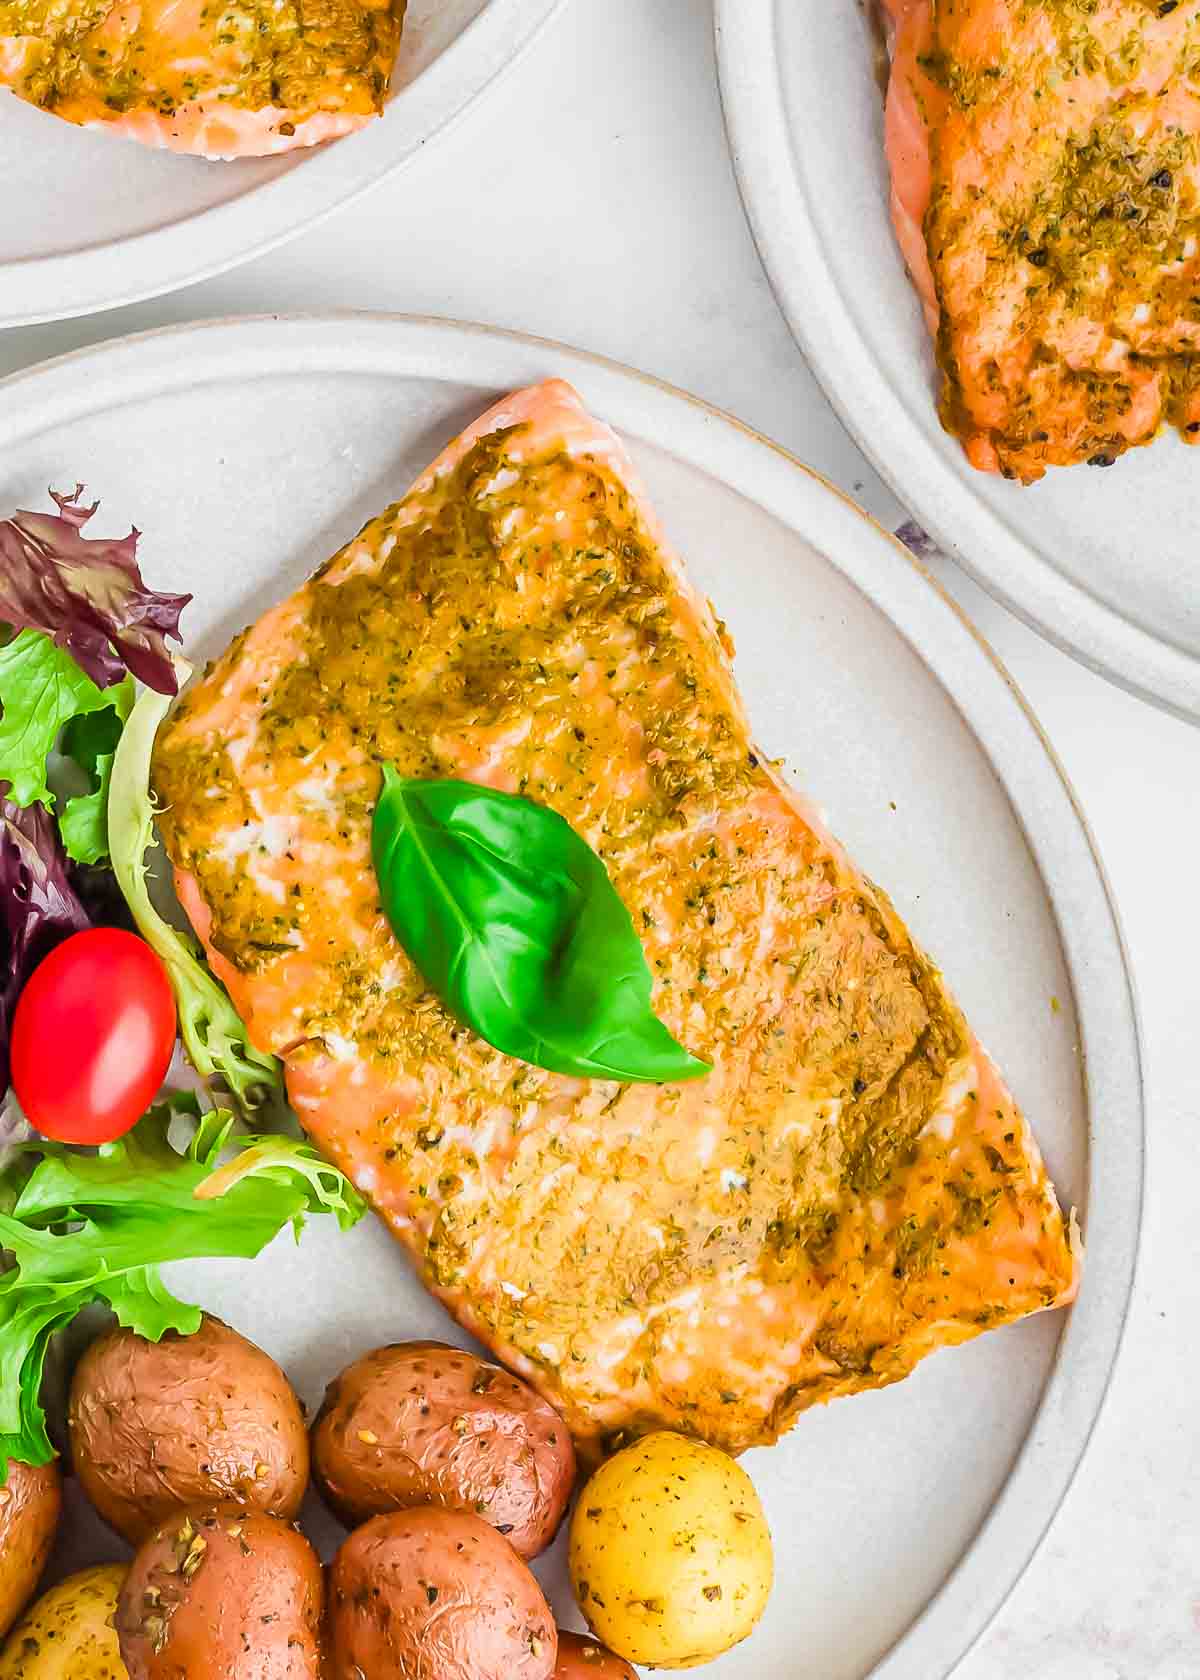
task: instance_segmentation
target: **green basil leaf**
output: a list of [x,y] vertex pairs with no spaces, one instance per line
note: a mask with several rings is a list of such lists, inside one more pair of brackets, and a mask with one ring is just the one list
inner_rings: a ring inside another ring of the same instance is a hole
[[389,764],[373,821],[372,852],[384,906],[394,932],[425,980],[455,1016],[501,1052],[552,1071],[593,1078],[661,1083],[702,1077],[711,1067],[682,1048],[650,1009],[652,976],[630,917],[598,856],[558,813],[524,798],[458,780],[427,781],[401,778]]

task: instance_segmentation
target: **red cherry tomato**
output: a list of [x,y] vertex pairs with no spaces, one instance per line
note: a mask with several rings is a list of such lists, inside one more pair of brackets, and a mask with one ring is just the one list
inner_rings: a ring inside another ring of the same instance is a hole
[[121,929],[93,929],[70,936],[37,966],[20,996],[12,1023],[11,1078],[16,1095],[32,1126],[50,1138],[73,1144],[99,1144],[123,1136],[140,1118],[164,1080],[176,1038],[176,1009],[164,965],[143,940]]

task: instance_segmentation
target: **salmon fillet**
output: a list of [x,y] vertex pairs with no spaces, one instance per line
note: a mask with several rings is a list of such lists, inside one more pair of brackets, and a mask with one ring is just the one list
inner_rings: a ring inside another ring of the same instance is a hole
[[125,136],[151,146],[213,158],[264,156],[337,138],[362,127],[382,110],[399,44],[406,0],[0,0],[0,82],[25,100],[72,123]]
[[1190,442],[1200,431],[1200,0],[884,0],[892,25],[892,63],[885,124],[895,230],[935,339],[942,377],[941,418],[975,467],[1029,483],[1052,465],[1111,465],[1125,449],[1150,442],[1165,423],[1179,428]]
[[[945,987],[892,908],[751,741],[722,627],[688,582],[614,433],[588,415],[569,386],[553,381],[503,400],[452,444],[405,498],[372,521],[304,586],[241,635],[173,711],[159,739],[153,771],[179,894],[258,1046],[283,1056],[290,1099],[310,1136],[357,1184],[414,1258],[424,1280],[461,1322],[558,1405],[585,1450],[651,1427],[686,1429],[734,1452],[775,1438],[806,1405],[901,1379],[926,1352],[1072,1298],[1078,1270],[1072,1241],[1029,1128]],[[386,923],[370,861],[370,826],[385,761],[405,775],[466,778],[552,805],[600,852],[645,944],[659,1017],[713,1072],[694,1083],[654,1086],[568,1078],[505,1057],[456,1022],[426,988]]]

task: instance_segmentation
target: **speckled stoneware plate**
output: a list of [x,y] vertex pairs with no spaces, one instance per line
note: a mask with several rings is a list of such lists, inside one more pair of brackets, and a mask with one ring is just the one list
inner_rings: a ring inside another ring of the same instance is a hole
[[119,138],[72,127],[0,91],[0,179],[4,184],[0,236],[0,328],[88,314],[179,288],[237,265],[294,236],[405,164],[516,60],[564,0],[410,0],[391,98],[382,119],[343,142],[270,159],[220,163],[157,152]]
[[1200,520],[1200,458],[1171,434],[1104,471],[1082,466],[1054,472],[1029,489],[974,471],[937,421],[932,347],[891,231],[884,150],[880,39],[872,20],[874,0],[798,5],[792,0],[716,0],[717,37],[722,97],[736,171],[755,238],[782,310],[847,428],[906,505],[971,575],[1024,620],[1087,665],[1182,716],[1200,721],[1200,570],[1194,537]]
[[[106,531],[143,530],[142,565],[155,584],[195,591],[185,620],[190,650],[204,657],[300,580],[396,495],[454,433],[505,390],[559,374],[627,438],[666,525],[738,642],[737,673],[760,739],[829,810],[834,827],[938,959],[1035,1125],[1063,1199],[1080,1209],[1090,1254],[1078,1304],[929,1358],[906,1383],[809,1413],[778,1447],[747,1455],[777,1539],[778,1586],[755,1637],[712,1667],[713,1679],[939,1680],[976,1638],[1028,1562],[1065,1493],[1097,1416],[1117,1347],[1134,1260],[1141,1196],[1142,1098],[1135,1016],[1119,931],[1085,825],[1044,738],[1008,678],[953,605],[889,536],[791,457],[715,410],[623,368],[549,344],[447,322],[361,317],[233,322],[158,334],[75,355],[0,384],[0,505],[40,505],[47,485],[86,479]],[[368,1222],[344,1239],[315,1225],[298,1249],[281,1239],[255,1264],[207,1262],[176,1269],[185,1288],[278,1356],[309,1403],[350,1356],[387,1340],[455,1333],[380,1227]],[[71,1562],[91,1561],[114,1546],[76,1506],[68,1536]],[[561,1613],[574,1619],[558,1547],[540,1567]]]

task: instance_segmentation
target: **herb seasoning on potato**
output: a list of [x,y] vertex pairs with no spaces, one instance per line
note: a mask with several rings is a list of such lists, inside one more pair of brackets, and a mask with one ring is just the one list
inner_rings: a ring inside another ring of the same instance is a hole
[[72,1385],[68,1420],[73,1463],[84,1490],[105,1521],[136,1546],[178,1508],[229,1501],[291,1519],[298,1513],[308,1481],[309,1448],[301,1406],[282,1371],[266,1353],[213,1316],[206,1315],[197,1333],[185,1338],[170,1332],[155,1344],[127,1329],[115,1329],[94,1341],[81,1358]]
[[121,1653],[131,1680],[320,1680],[322,1658],[320,1636],[324,1602],[322,1569],[314,1550],[296,1528],[273,1516],[226,1504],[176,1513],[145,1542],[134,1559],[120,1597],[116,1620]]
[[551,1542],[565,1512],[575,1479],[575,1454],[567,1429],[553,1408],[524,1383],[500,1367],[463,1350],[433,1341],[380,1347],[352,1364],[330,1385],[311,1435],[314,1476],[332,1510],[349,1526],[388,1511],[426,1504],[473,1512],[497,1529],[523,1558],[533,1558]]
[[113,1623],[118,1596],[127,1572],[125,1565],[102,1565],[74,1573],[42,1595],[12,1632],[0,1656],[0,1680],[127,1680]]
[[638,1680],[636,1673],[628,1663],[590,1636],[560,1630],[557,1663],[552,1680]]
[[749,1635],[764,1610],[773,1580],[773,1549],[763,1510],[750,1478],[730,1456],[702,1442],[670,1432],[657,1432],[639,1439],[604,1463],[584,1488],[572,1518],[569,1540],[569,1574],[582,1611],[596,1635],[629,1661],[670,1668],[692,1667],[713,1659]]
[[375,1517],[348,1537],[333,1560],[329,1578],[332,1680],[382,1680],[386,1676],[413,1676],[423,1680],[553,1680],[557,1651],[557,1629],[538,1583],[505,1539],[479,1517],[459,1511],[427,1506]]

